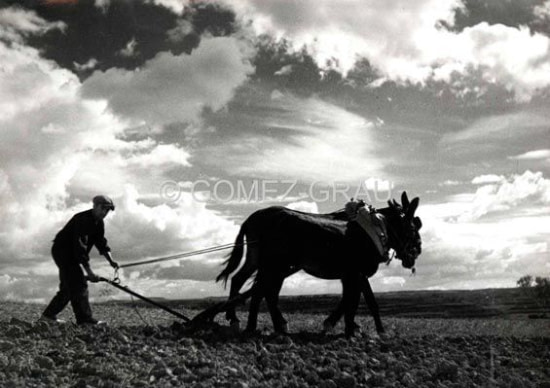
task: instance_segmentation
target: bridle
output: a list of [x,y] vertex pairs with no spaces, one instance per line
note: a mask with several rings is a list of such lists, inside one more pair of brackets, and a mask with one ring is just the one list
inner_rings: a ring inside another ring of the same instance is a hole
[[[400,235],[395,229],[391,222],[386,221],[386,228],[388,232],[390,239],[397,244],[397,249],[393,249],[394,253],[391,258],[387,262],[388,265],[395,255],[402,260],[405,258],[400,255],[406,255],[410,247],[415,241],[414,237],[414,233],[410,238],[403,239]],[[401,219],[405,219],[405,213],[400,209],[398,217]],[[413,272],[415,271],[413,266],[412,268]]]
[[[414,263],[421,251],[420,244],[418,248],[410,246],[418,241],[421,244],[418,232],[422,225],[421,221],[419,217],[413,217],[418,204],[418,197],[409,202],[405,192],[403,192],[402,197],[403,206],[394,201],[388,201],[389,207],[384,209],[377,210],[369,206],[370,212],[374,211],[382,216],[387,235],[387,242],[382,244],[393,249],[392,256],[387,259],[386,264],[390,263],[392,259],[396,256],[400,259],[406,268],[411,268],[415,274]],[[345,208],[340,210],[345,212],[348,218],[350,214],[355,214],[358,208],[367,206],[362,199],[355,203],[352,197],[351,202],[347,203]],[[409,220],[409,225],[402,225],[401,229],[405,229],[403,233],[395,228],[394,217],[402,224]],[[392,245],[396,245],[395,249]]]

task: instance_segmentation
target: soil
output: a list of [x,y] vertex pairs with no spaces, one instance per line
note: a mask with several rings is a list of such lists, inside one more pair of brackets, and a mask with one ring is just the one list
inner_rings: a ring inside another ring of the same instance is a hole
[[[215,324],[190,333],[169,314],[154,308],[126,303],[106,303],[93,305],[96,318],[108,321],[107,326],[79,327],[71,323],[51,324],[36,321],[45,306],[37,304],[1,302],[0,310],[0,386],[5,387],[248,387],[319,387],[323,388],[384,387],[525,387],[550,388],[550,320],[516,316],[504,318],[446,318],[382,316],[386,331],[382,336],[376,334],[371,317],[362,315],[356,318],[363,330],[355,338],[345,339],[341,323],[332,334],[320,334],[320,327],[325,314],[295,312],[299,307],[284,315],[289,320],[291,335],[283,336],[272,333],[270,317],[264,313],[260,314],[258,334],[245,336],[235,332],[219,317]],[[172,303],[172,307],[191,317],[199,312],[185,309],[188,305]],[[73,319],[69,306],[59,318]],[[240,311],[243,323],[247,315]],[[303,305],[305,312],[312,307]]]

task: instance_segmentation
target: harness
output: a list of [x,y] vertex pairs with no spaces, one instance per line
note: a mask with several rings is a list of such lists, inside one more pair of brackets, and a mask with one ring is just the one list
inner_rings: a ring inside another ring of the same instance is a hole
[[370,205],[365,206],[363,202],[356,202],[353,199],[345,205],[345,210],[350,220],[358,223],[371,239],[376,247],[381,257],[386,261],[391,260],[389,256],[389,244],[385,218],[382,214],[378,213],[375,208]]

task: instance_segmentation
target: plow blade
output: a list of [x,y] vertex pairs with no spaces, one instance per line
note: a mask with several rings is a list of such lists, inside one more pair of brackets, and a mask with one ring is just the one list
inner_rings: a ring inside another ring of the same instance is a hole
[[195,316],[188,324],[193,327],[197,327],[203,324],[211,322],[215,317],[218,314],[245,302],[251,296],[254,291],[254,287],[253,287],[243,293],[236,296],[226,301],[218,303],[208,308]]

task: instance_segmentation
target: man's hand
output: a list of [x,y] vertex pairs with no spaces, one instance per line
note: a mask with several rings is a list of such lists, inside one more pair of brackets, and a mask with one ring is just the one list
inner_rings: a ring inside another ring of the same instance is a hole
[[104,256],[112,267],[115,269],[118,269],[119,267],[118,263],[113,260],[111,255],[110,252],[106,252],[104,255]]
[[87,275],[87,280],[93,283],[101,282],[100,281],[100,277],[92,273]]
[[83,266],[87,276],[86,275],[87,280],[91,282],[96,283],[100,281],[100,278],[96,275],[95,274],[90,267],[89,264],[85,263],[87,264],[83,264]]

